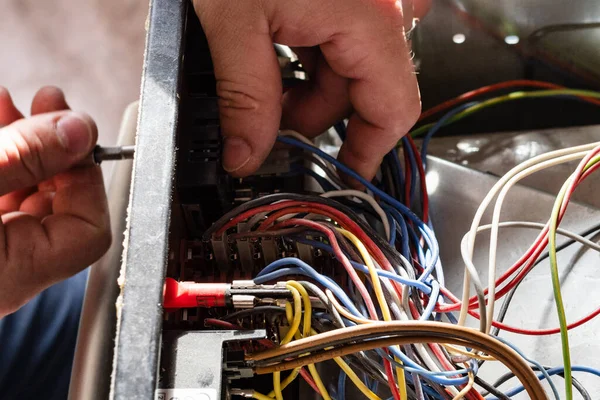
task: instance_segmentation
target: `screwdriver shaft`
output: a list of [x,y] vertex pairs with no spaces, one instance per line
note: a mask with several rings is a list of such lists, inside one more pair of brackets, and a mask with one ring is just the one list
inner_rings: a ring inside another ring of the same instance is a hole
[[110,161],[132,159],[134,155],[135,151],[135,146],[132,145],[130,146],[104,147],[99,145],[94,148],[93,155],[94,160],[98,165],[104,161]]

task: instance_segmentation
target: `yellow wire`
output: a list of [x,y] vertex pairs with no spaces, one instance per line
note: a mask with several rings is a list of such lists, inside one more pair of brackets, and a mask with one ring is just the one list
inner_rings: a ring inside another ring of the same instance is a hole
[[384,320],[391,321],[392,319],[387,302],[383,293],[383,291],[376,268],[371,257],[363,243],[352,233],[344,229],[336,228],[340,233],[352,242],[361,255],[369,271],[370,276],[375,294],[381,309]]
[[[336,228],[342,235],[352,242],[361,255],[368,269],[374,291],[382,312],[383,319],[386,321],[392,321],[392,317],[386,300],[383,291],[375,265],[364,244],[352,233],[344,229]],[[407,400],[408,396],[405,376],[403,370],[396,366],[396,372],[400,396],[400,400]],[[397,358],[396,361],[400,362]]]
[[325,400],[331,400],[331,398],[328,393],[326,388],[314,364],[308,364],[307,367],[321,395],[324,399]]
[[[290,304],[286,302],[286,313],[291,323],[290,328],[280,343],[282,345],[289,343],[294,337],[297,332],[301,322],[302,312],[302,301],[300,292],[295,288],[286,284],[286,288],[292,293],[294,304],[294,308],[292,313]],[[274,387],[273,392],[277,400],[283,400],[281,380],[281,372],[273,372],[273,385]]]
[[[302,299],[300,293],[297,289],[292,286],[286,285],[286,288],[292,293],[293,299],[294,304],[293,315],[290,328],[284,338],[280,340],[280,345],[284,345],[290,342],[294,337],[299,328],[301,322],[302,312]],[[287,309],[287,303],[286,305],[286,311]]]
[[[471,369],[468,373],[469,380],[467,384],[458,394],[453,397],[453,400],[459,400],[464,398],[473,387],[474,385],[474,374],[472,370]],[[464,366],[468,368],[468,364],[464,364]]]
[[333,358],[338,365],[346,374],[348,377],[363,394],[370,400],[380,400],[382,399],[369,389],[361,380],[347,363],[340,357]]
[[[311,335],[312,309],[311,301],[308,293],[304,287],[299,283],[295,281],[288,281],[285,287],[296,289],[300,294],[302,298],[304,307],[304,319],[302,336],[307,337]],[[331,400],[326,388],[314,364],[309,364],[307,367],[322,397],[326,400]],[[297,337],[299,340],[300,336],[298,331]]]
[[[310,336],[311,331],[312,313],[312,307],[310,298],[308,293],[302,285],[295,281],[287,281],[286,288],[291,291],[294,298],[294,311],[288,302],[286,305],[286,315],[291,325],[291,327],[286,336],[281,341],[282,345],[288,343],[293,337],[298,338]],[[283,382],[281,382],[281,373],[276,371],[273,375],[274,390],[266,397],[270,399],[274,397],[278,400],[283,400],[282,392],[289,384],[295,380],[299,373],[300,368],[296,368],[289,374]],[[314,365],[312,364],[307,367],[322,397],[326,400],[331,400],[324,384]],[[304,320],[302,334],[298,330],[302,313],[302,303],[304,306]],[[300,309],[297,308],[300,304]]]
[[453,353],[466,356],[477,360],[492,361],[498,361],[495,357],[487,355],[473,353],[458,347],[446,344],[442,344],[442,346],[446,348],[449,353]]
[[378,321],[375,321],[358,317],[352,314],[343,307],[339,303],[333,294],[329,289],[326,289],[326,294],[328,298],[331,302],[334,307],[342,316],[358,324],[364,324],[375,323]]
[[[301,369],[301,367],[300,367],[293,369],[291,373],[281,382],[281,389],[282,391],[294,381],[297,377]],[[271,400],[275,397],[275,392],[271,391],[268,396]]]
[[258,392],[254,391],[253,390],[252,397],[253,399],[260,400],[272,400],[271,398]]
[[304,308],[304,320],[302,332],[302,336],[306,337],[310,336],[311,332],[312,314],[312,306],[310,298],[308,293],[304,287],[299,283],[295,281],[286,281],[286,287],[291,290],[292,288],[298,291],[302,299]]

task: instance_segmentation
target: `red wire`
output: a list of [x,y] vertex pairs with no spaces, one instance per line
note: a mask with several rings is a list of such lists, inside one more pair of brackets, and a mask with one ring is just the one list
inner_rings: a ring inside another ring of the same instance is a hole
[[389,381],[389,386],[394,400],[400,400],[400,394],[398,388],[395,383],[394,373],[391,364],[389,360],[385,359],[384,360],[384,365],[385,371]]
[[[548,227],[545,227],[540,233],[532,245],[521,258],[498,279],[496,281],[497,286],[501,284],[512,275],[527,261],[526,266],[507,284],[498,291],[496,296],[497,300],[505,295],[520,282],[533,267],[539,256],[548,243]],[[589,152],[579,165],[574,174],[579,175],[579,179],[573,181],[567,190],[559,213],[558,222],[560,223],[566,211],[566,208],[576,187],[592,173],[600,167],[600,163],[595,165],[582,174],[585,164],[598,153],[600,149],[596,149]],[[450,305],[439,307],[438,311],[455,311],[460,309],[461,302]],[[469,299],[469,308],[473,308],[477,307],[477,298],[474,296]],[[487,294],[488,290],[486,288],[483,292]]]
[[[372,319],[378,320],[378,316],[371,298],[366,288],[351,265],[349,261],[342,251],[333,232],[326,227],[313,221],[301,219],[296,219],[292,218],[281,222],[273,226],[273,229],[278,229],[290,226],[305,226],[323,233],[326,235],[337,257],[342,263],[365,301],[367,308]],[[396,399],[395,392],[398,392],[398,400],[400,400],[400,396],[395,384],[393,371],[389,360],[384,360],[386,372],[389,382],[390,390]]]
[[378,318],[376,309],[369,293],[364,284],[361,280],[348,259],[342,251],[333,232],[328,228],[323,225],[313,221],[302,219],[297,219],[293,218],[282,222],[281,222],[273,226],[273,229],[278,229],[291,226],[306,226],[313,230],[319,231],[326,235],[333,249],[335,255],[342,264],[363,298],[372,319],[376,320]]
[[403,151],[405,164],[405,185],[404,202],[407,207],[410,208],[410,189],[412,186],[412,168],[410,164],[409,158],[406,147],[403,147]]
[[[547,89],[564,89],[565,87],[547,82],[531,80],[511,80],[483,87],[463,94],[453,99],[444,102],[422,113],[418,120],[419,122],[437,113],[448,109],[456,105],[481,95],[503,89],[515,87],[531,87]],[[581,97],[591,103],[598,105],[600,105],[600,101],[596,99]]]
[[[365,244],[370,253],[376,260],[382,268],[390,272],[395,272],[389,261],[385,256],[381,250],[363,230],[349,217],[335,208],[320,203],[304,202],[286,202],[283,207],[289,206],[286,210],[282,210],[268,217],[261,225],[258,229],[262,229],[263,225],[267,225],[281,216],[293,213],[300,213],[309,212],[324,215],[337,221],[345,229],[353,233],[359,240]],[[391,282],[400,300],[402,297],[402,287],[397,281]],[[294,208],[293,205],[304,206]],[[264,212],[259,207],[258,212]],[[278,205],[283,203],[276,203]]]

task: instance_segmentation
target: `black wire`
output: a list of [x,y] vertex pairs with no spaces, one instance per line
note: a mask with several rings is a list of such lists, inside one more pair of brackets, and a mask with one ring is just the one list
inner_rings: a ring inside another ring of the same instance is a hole
[[[497,318],[499,322],[503,322],[506,316],[508,309],[517,290],[520,285],[523,281],[522,279],[507,295],[500,309],[499,314]],[[600,223],[593,226],[579,234],[580,236],[584,237],[592,234],[600,230]],[[567,248],[577,242],[576,240],[570,239],[556,248],[556,251],[559,252]],[[541,255],[533,266],[528,273],[528,274],[538,265],[547,258],[549,257],[549,252],[547,251]],[[492,331],[492,335],[497,336],[500,330],[498,327],[494,327]],[[480,367],[482,364],[480,362]]]
[[[573,378],[573,386],[580,394],[584,400],[591,400],[590,394],[577,379]],[[508,372],[500,377],[493,385],[496,388],[514,377],[514,375],[512,372]],[[540,369],[536,366],[532,366],[532,370],[540,371]],[[543,368],[547,370],[553,368],[548,366],[543,366]],[[564,378],[564,373],[558,373],[557,375]],[[488,394],[486,393],[482,393],[482,397]]]
[[[354,221],[375,243],[382,251],[386,257],[395,268],[403,266],[399,253],[382,237],[378,234],[350,208],[335,200],[318,196],[306,195],[291,193],[278,193],[251,200],[242,204],[225,214],[215,222],[212,226],[207,229],[203,235],[203,240],[210,240],[213,234],[233,218],[242,213],[251,209],[283,200],[292,200],[317,203],[326,205],[336,208]],[[410,274],[412,271],[406,271]]]
[[[516,292],[519,287],[524,280],[524,279],[517,283],[515,287],[507,294],[501,306],[497,319],[499,322],[503,322]],[[600,230],[600,223],[587,229],[579,234],[580,236],[585,237],[594,233]],[[543,261],[549,257],[549,251],[542,253],[525,277],[538,265]],[[571,239],[556,247],[556,252],[559,252],[569,247],[578,241]],[[585,397],[586,389],[579,382],[575,383],[575,379],[573,379],[573,385],[582,395],[586,399],[590,397]],[[501,328],[495,327],[492,328],[491,335],[498,336]],[[480,360],[478,363],[480,368],[484,364],[485,360]],[[489,392],[493,394],[489,389],[484,387]],[[499,386],[497,384],[492,386]]]
[[477,376],[475,376],[475,383],[482,387],[485,391],[486,392],[480,393],[484,398],[487,394],[491,394],[495,396],[500,400],[510,400],[510,398],[503,393],[493,385],[484,380]]
[[275,313],[280,314],[285,314],[285,308],[276,306],[258,306],[253,308],[239,311],[226,315],[221,318],[222,320],[226,320],[241,319],[250,316],[261,314]]
[[[319,343],[304,349],[292,351],[274,356],[267,359],[254,361],[255,366],[262,366],[271,364],[281,362],[289,358],[294,358],[306,353],[313,353],[313,355],[319,354],[323,352],[327,352],[329,348],[338,347],[342,348],[357,343],[367,343],[372,342],[376,343],[380,340],[385,339],[423,336],[423,331],[419,329],[401,331],[391,330],[387,332],[362,332],[350,337],[343,337],[324,343]],[[431,338],[439,339],[441,343],[450,338],[458,342],[457,344],[467,347],[474,346],[482,348],[487,348],[484,342],[463,339],[444,332],[428,332]],[[381,353],[383,356],[389,359],[394,366],[404,369],[406,367],[397,361],[390,355]]]

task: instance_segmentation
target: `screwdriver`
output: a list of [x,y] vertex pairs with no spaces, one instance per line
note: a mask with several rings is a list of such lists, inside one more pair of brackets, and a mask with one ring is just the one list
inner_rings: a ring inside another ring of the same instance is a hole
[[94,162],[99,165],[104,161],[113,161],[133,159],[135,151],[135,145],[126,146],[106,147],[98,145],[94,149],[92,154]]

